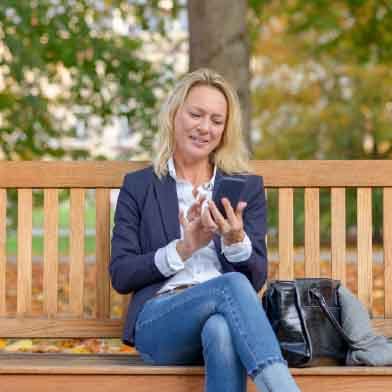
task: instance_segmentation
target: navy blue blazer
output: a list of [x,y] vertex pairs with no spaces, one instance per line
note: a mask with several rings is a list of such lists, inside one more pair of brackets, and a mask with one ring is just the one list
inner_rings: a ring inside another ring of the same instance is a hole
[[[126,175],[120,191],[115,212],[113,232],[111,246],[111,259],[109,267],[109,271],[113,288],[121,294],[133,293],[128,309],[123,332],[123,343],[134,346],[134,327],[138,314],[144,303],[154,295],[168,279],[159,271],[154,262],[154,257],[156,250],[166,245],[173,240],[180,237],[179,210],[175,179],[168,175],[159,180],[151,166],[144,169]],[[252,253],[248,260],[242,262],[230,263],[221,252],[221,244],[219,235],[215,235],[213,239],[218,257],[221,264],[223,273],[236,271],[244,274],[258,292],[267,278],[267,256],[265,240],[266,230],[266,203],[262,177],[253,175],[245,175],[246,183],[242,199],[248,203],[243,216],[245,230],[252,243]],[[217,169],[215,181],[216,184],[223,173]]]

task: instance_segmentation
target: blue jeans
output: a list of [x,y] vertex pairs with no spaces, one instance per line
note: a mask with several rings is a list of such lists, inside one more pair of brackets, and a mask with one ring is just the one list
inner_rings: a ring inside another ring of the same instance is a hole
[[241,273],[231,272],[179,292],[164,293],[147,301],[138,317],[135,329],[135,346],[146,363],[158,365],[205,365],[205,390],[209,392],[246,392],[246,378],[247,374],[254,380],[257,386],[263,388],[263,392],[271,391],[298,391],[283,358],[275,335],[262,307],[260,300],[247,278]]

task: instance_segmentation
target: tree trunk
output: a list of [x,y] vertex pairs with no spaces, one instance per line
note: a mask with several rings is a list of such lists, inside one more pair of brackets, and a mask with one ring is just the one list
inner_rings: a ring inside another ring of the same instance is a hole
[[243,124],[245,140],[250,149],[250,97],[249,84],[250,80],[249,57],[249,46],[246,20],[247,6],[247,0],[188,0],[187,5],[188,11],[190,70],[194,70],[200,67],[207,67],[215,70],[224,76],[234,87],[238,93],[243,113]]

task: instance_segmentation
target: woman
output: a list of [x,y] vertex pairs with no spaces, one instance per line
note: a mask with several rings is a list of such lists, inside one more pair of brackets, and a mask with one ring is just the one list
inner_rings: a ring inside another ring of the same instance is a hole
[[[128,311],[123,338],[124,343],[136,347],[142,357],[147,363],[163,365],[205,364],[206,372],[205,383],[207,391],[246,391],[246,374],[251,377],[260,391],[299,391],[282,357],[277,340],[261,306],[257,293],[267,278],[267,262],[265,241],[266,227],[266,209],[262,178],[249,174],[249,163],[243,143],[238,99],[232,89],[221,76],[208,69],[200,69],[187,75],[179,82],[161,110],[159,121],[160,130],[155,161],[153,166],[126,176],[118,198],[113,232],[110,271],[113,288],[123,294],[134,292]],[[238,175],[246,179],[243,201],[232,207],[227,199],[222,198],[227,218],[223,217],[212,200],[215,187],[224,174]]]

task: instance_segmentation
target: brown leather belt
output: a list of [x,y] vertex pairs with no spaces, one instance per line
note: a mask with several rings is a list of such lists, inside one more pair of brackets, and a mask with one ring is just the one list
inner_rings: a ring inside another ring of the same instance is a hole
[[160,293],[156,292],[154,296],[156,297],[164,294],[176,292],[179,292],[191,287],[195,286],[195,284],[183,284],[176,287],[166,291]]

